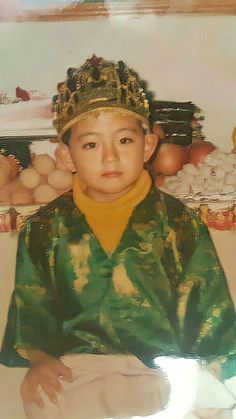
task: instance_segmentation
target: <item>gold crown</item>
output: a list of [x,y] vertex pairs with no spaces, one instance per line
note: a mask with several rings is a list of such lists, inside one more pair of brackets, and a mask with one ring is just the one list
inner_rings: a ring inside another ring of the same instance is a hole
[[67,70],[67,76],[66,81],[58,84],[58,94],[53,97],[52,111],[55,115],[54,124],[58,131],[60,137],[76,122],[87,113],[94,110],[116,108],[120,108],[124,112],[138,116],[148,127],[149,105],[144,91],[141,86],[141,82],[137,73],[128,67],[123,61],[113,62],[104,60],[103,58],[93,55],[79,68],[72,67]]

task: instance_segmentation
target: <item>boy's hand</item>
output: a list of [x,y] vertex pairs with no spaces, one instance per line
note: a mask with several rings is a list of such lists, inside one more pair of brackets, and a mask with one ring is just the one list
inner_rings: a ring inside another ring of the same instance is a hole
[[61,378],[69,382],[73,381],[72,373],[71,369],[64,365],[61,360],[52,357],[40,351],[28,351],[29,359],[32,366],[26,374],[21,386],[21,394],[25,408],[31,404],[35,404],[41,408],[45,406],[38,390],[40,386],[52,403],[57,403],[57,393],[63,389],[60,380]]

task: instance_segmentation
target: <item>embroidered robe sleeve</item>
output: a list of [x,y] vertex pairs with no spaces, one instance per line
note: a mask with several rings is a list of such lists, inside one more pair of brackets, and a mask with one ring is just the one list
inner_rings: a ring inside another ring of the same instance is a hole
[[58,301],[55,297],[55,292],[51,279],[47,251],[44,245],[46,238],[40,230],[40,223],[28,220],[24,229],[19,236],[18,250],[17,255],[15,287],[13,293],[9,311],[8,320],[4,342],[1,355],[1,361],[11,366],[18,365],[27,365],[27,361],[20,359],[19,354],[21,354],[27,349],[34,348],[56,356],[60,354],[60,333],[61,327],[58,314],[59,312]]
[[[179,327],[179,339],[181,350],[185,356],[195,356],[212,361],[217,360],[221,362],[231,363],[232,368],[235,362],[236,356],[236,322],[235,309],[229,291],[226,278],[215,248],[207,228],[199,219],[194,211],[184,209],[181,213],[177,214],[174,221],[176,234],[173,253],[175,253],[177,267],[176,271],[179,271],[179,280],[177,286],[177,315]],[[235,373],[231,367],[230,376]]]

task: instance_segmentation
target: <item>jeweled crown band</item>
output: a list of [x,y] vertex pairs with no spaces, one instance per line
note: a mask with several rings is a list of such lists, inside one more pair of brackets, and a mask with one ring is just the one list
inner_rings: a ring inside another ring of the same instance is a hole
[[58,131],[60,137],[77,121],[79,120],[81,115],[87,114],[91,111],[101,109],[116,109],[127,111],[127,114],[134,115],[144,122],[148,127],[149,105],[145,93],[141,85],[141,82],[137,74],[122,61],[118,61],[118,63],[107,61],[100,57],[94,55],[88,58],[82,66],[78,68],[68,68],[66,81],[58,84],[58,93],[53,99],[52,110],[55,116],[54,123]]

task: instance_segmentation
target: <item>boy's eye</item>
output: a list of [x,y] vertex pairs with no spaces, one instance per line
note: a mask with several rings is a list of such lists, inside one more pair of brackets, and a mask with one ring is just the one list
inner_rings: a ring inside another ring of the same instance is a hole
[[133,140],[130,138],[125,137],[123,138],[122,138],[119,140],[120,144],[127,144],[132,142]]
[[90,142],[85,144],[84,143],[83,148],[87,149],[96,148],[97,146],[98,145],[94,142]]

